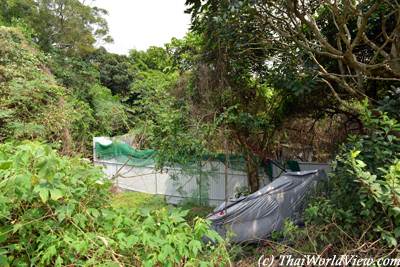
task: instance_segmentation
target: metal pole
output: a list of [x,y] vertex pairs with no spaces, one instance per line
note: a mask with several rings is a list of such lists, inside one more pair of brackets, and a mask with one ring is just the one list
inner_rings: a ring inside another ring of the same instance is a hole
[[155,171],[155,195],[158,195],[158,185],[157,174]]
[[228,194],[227,190],[228,184],[228,166],[229,162],[228,159],[228,155],[227,140],[225,135],[225,201],[226,205],[224,206],[226,207],[228,200]]
[[97,137],[93,137],[92,141],[93,151],[93,161],[95,164],[97,160],[96,155],[95,139]]
[[200,161],[199,168],[199,203],[200,201],[199,205],[202,205],[202,185],[201,187],[202,183],[202,177],[201,173],[202,171],[201,167],[201,163]]

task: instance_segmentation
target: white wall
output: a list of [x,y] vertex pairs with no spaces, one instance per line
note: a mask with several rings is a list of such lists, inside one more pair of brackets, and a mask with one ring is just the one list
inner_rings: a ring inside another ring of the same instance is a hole
[[[97,166],[102,166],[104,172],[110,179],[114,179],[116,184],[123,189],[152,194],[165,195],[168,203],[176,204],[185,200],[189,200],[194,197],[199,198],[198,190],[203,191],[202,197],[207,199],[209,205],[216,206],[224,202],[225,198],[225,188],[227,188],[227,197],[234,197],[237,187],[248,186],[247,173],[230,168],[227,169],[228,179],[225,187],[225,165],[221,162],[217,161],[213,162],[204,162],[201,169],[193,169],[190,173],[184,172],[179,168],[165,168],[161,171],[155,169],[154,166],[142,167],[138,167],[125,165],[112,160],[103,161],[96,158],[94,152],[94,164]],[[329,172],[329,165],[320,163],[299,162],[301,170],[325,169]],[[273,174],[275,178],[283,172],[273,164]],[[269,179],[265,176],[261,176],[261,185],[269,184]]]

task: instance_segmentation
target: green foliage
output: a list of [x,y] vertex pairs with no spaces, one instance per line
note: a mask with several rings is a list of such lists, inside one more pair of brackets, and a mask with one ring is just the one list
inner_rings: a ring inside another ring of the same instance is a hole
[[91,58],[85,60],[78,57],[67,57],[63,54],[53,53],[49,62],[52,70],[58,81],[68,88],[71,93],[72,97],[84,107],[84,112],[87,119],[83,118],[82,126],[86,127],[84,131],[79,131],[80,135],[84,132],[91,137],[93,135],[114,135],[123,133],[127,131],[129,127],[128,122],[128,115],[125,106],[121,103],[120,96],[112,94],[112,86],[106,87],[101,85],[101,70],[96,69],[99,67]]
[[231,82],[240,83],[252,77],[263,79],[266,73],[267,67],[266,61],[270,52],[268,50],[269,44],[262,40],[270,34],[268,30],[262,29],[262,25],[253,9],[254,4],[247,1],[209,1],[187,0],[186,2],[192,15],[193,29],[197,34],[201,35],[204,41],[202,47],[203,57],[206,62],[211,62],[216,65],[216,71],[220,71],[219,68],[226,68],[226,73],[224,73]]
[[200,35],[196,34],[190,31],[185,37],[181,39],[173,38],[170,43],[166,44],[166,49],[171,58],[173,66],[182,72],[191,70],[195,69],[197,63],[201,54],[201,52],[203,41]]
[[126,132],[129,128],[127,112],[126,114],[125,109],[118,96],[113,96],[110,89],[107,88],[100,85],[94,85],[89,92],[91,99],[91,103],[93,107],[93,114],[95,119],[95,123],[91,132],[95,135],[107,135],[112,136]]
[[196,218],[201,217],[199,218],[204,218],[208,215],[213,212],[214,208],[206,205],[206,203],[201,203],[196,199],[189,199],[185,201],[184,201],[179,204],[179,208],[181,208],[185,210],[189,210],[186,218],[189,222],[195,222]]
[[141,207],[145,207],[149,210],[155,210],[163,208],[168,206],[165,200],[162,196],[146,194],[147,193],[133,192],[125,192],[123,193],[119,193],[115,195],[112,199],[112,206],[117,208],[121,208],[125,207],[131,209],[140,209]]
[[90,99],[89,93],[90,89],[94,84],[98,84],[100,78],[99,71],[89,62],[80,57],[68,56],[62,53],[55,52],[50,54],[48,58],[48,63],[49,67],[59,83],[66,87],[73,93],[74,97],[80,100],[87,101]]
[[179,101],[170,94],[171,88],[176,84],[178,76],[177,73],[165,73],[158,71],[139,72],[138,79],[132,86],[131,92],[138,97],[132,109],[136,114],[135,134],[146,136],[147,146],[157,150],[157,161],[159,166],[192,163],[201,157],[205,152],[205,136],[209,129],[205,126],[191,127],[192,123],[188,107],[183,101]]
[[219,127],[229,133],[230,145],[238,152],[246,156],[248,178],[250,187],[253,192],[259,189],[259,180],[257,167],[260,161],[273,155],[276,149],[277,134],[285,119],[296,113],[295,108],[301,102],[291,89],[280,87],[275,87],[276,81],[269,72],[274,61],[275,51],[264,39],[271,33],[263,28],[263,24],[258,18],[252,3],[248,1],[206,1],[188,0],[186,2],[192,15],[193,29],[202,41],[197,43],[200,48],[200,55],[196,57],[194,73],[192,98],[196,108],[206,114],[213,112],[218,119]]
[[[400,17],[392,11],[400,8],[391,1],[384,1],[378,4],[373,1],[362,0],[351,2],[330,3],[279,1],[272,3],[256,0],[227,1],[199,0],[186,0],[187,12],[192,14],[192,30],[203,37],[203,56],[206,62],[212,61],[215,65],[213,71],[225,70],[229,79],[236,82],[253,77],[269,82],[273,87],[283,89],[299,97],[298,102],[292,104],[296,114],[310,114],[320,118],[322,112],[347,114],[339,105],[342,100],[350,100],[357,96],[360,100],[366,96],[378,101],[391,96],[388,89],[392,87],[399,87],[399,66],[392,64],[389,69],[366,71],[369,67],[352,63],[332,55],[333,50],[343,55],[350,52],[354,61],[370,65],[385,61],[391,62],[393,58],[399,57],[395,43],[380,37],[389,35],[395,28],[396,22]],[[357,18],[364,13],[365,25],[357,22]],[[347,37],[352,46],[351,52],[345,47]],[[354,78],[352,71],[357,73],[358,78]],[[359,39],[358,31],[364,37]],[[315,49],[317,43],[321,50]]]
[[[112,206],[116,208],[143,209],[143,208],[149,211],[153,211],[163,209],[176,209],[172,205],[168,205],[165,200],[163,196],[156,195],[152,195],[138,192],[123,192],[115,195],[112,199]],[[188,212],[185,218],[191,226],[196,221],[198,217],[204,218],[211,213],[214,208],[202,205],[200,207],[198,201],[194,200],[182,201],[184,202],[179,203],[178,208],[183,210],[187,210]]]
[[100,77],[100,81],[102,85],[110,89],[114,94],[118,94],[124,96],[129,93],[130,86],[133,81],[134,77],[136,73],[136,67],[131,60],[127,56],[108,53],[104,48],[100,48],[93,53],[89,57],[89,61],[98,69]]
[[108,26],[106,21],[103,16],[108,12],[99,8],[90,6],[79,0],[41,0],[39,1],[27,0],[20,1],[6,0],[0,2],[0,18],[9,25],[15,25],[14,21],[17,20],[26,24],[33,30],[35,39],[42,49],[48,52],[56,48],[75,54],[84,54],[93,51],[95,41],[104,41],[108,42],[113,41],[108,34]]
[[345,231],[351,231],[353,236],[363,236],[368,240],[382,239],[383,244],[396,247],[400,232],[400,140],[399,136],[400,130],[400,123],[384,114],[375,117],[370,110],[364,109],[362,114],[365,130],[365,135],[350,137],[347,144],[343,145],[334,165],[334,172],[331,179],[332,183],[331,193],[328,198],[323,198],[317,201],[308,208],[307,213],[311,222],[319,223],[328,223],[334,220]]
[[78,117],[78,113],[64,88],[59,86],[54,79],[47,71],[43,64],[44,56],[33,49],[26,41],[24,37],[17,31],[11,28],[2,27],[0,30],[0,90],[0,122],[2,126],[0,130],[0,135],[2,139],[12,136],[15,139],[28,139],[39,138],[52,141],[62,140],[63,132],[68,131],[71,125]]
[[[19,31],[13,28],[1,27],[0,32],[0,122],[0,139],[10,139],[14,140],[33,139],[45,140],[51,142],[62,142],[61,150],[66,153],[80,152],[85,153],[89,152],[93,135],[114,135],[126,132],[129,128],[127,113],[118,96],[113,96],[108,88],[101,86],[98,79],[99,73],[91,64],[75,57],[68,57],[55,53],[48,57],[33,47]],[[48,63],[51,67],[51,71],[46,67]]]
[[[50,147],[35,143],[27,143],[19,144],[9,143],[0,145],[0,254],[3,265],[63,266],[67,265],[108,266],[120,265],[167,266],[181,265],[190,266],[203,266],[224,265],[228,258],[221,238],[210,229],[207,221],[197,218],[192,227],[184,220],[187,212],[177,209],[142,210],[134,209],[120,209],[110,207],[110,184],[105,179],[100,169],[91,167],[86,161],[58,156]],[[202,241],[203,237],[207,237],[216,243],[207,243]]]
[[398,88],[392,87],[392,88],[388,93],[379,103],[379,109],[384,112],[386,112],[392,117],[398,119],[396,120],[400,120],[400,115],[398,111],[400,110],[400,88]]
[[163,72],[170,72],[172,69],[172,63],[171,58],[167,50],[161,47],[151,46],[145,51],[138,51],[134,49],[130,51],[130,57],[135,63],[138,66],[140,70],[144,71],[151,70],[155,70]]
[[300,230],[298,226],[296,224],[289,220],[285,220],[284,222],[283,229],[280,231],[276,231],[271,233],[271,239],[274,240],[279,241],[285,239],[285,242],[290,242],[295,240],[299,234]]
[[33,0],[23,0],[15,1],[9,0],[5,0],[0,2],[0,17],[1,21],[5,24],[8,23],[6,22],[11,23],[13,19],[24,17],[33,16],[33,12],[34,12],[33,8],[32,8],[35,4]]

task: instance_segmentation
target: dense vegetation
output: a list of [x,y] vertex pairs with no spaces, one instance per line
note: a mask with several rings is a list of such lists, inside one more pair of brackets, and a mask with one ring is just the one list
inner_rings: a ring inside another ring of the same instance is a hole
[[396,248],[400,232],[399,185],[400,165],[399,161],[400,151],[400,140],[398,134],[400,127],[400,123],[384,114],[377,118],[372,116],[370,111],[364,109],[362,121],[367,129],[362,135],[350,137],[342,147],[335,161],[334,179],[331,185],[332,192],[330,197],[322,200],[322,202],[315,206],[315,221],[326,221],[333,220],[342,226],[345,231],[350,231],[355,236],[363,236],[367,240],[381,239],[384,244]]
[[[184,221],[185,212],[166,208],[142,212],[136,206],[129,210],[111,206],[109,186],[100,172],[78,157],[91,157],[92,136],[128,134],[134,137],[136,147],[157,149],[157,163],[160,168],[167,165],[191,163],[213,153],[235,153],[244,155],[251,192],[259,188],[259,167],[270,159],[320,161],[333,161],[333,170],[326,190],[312,200],[304,215],[305,227],[300,228],[289,222],[283,232],[273,236],[279,243],[269,240],[257,247],[257,253],[274,253],[357,254],[374,257],[399,255],[400,225],[400,66],[400,5],[395,1],[384,0],[336,1],[186,0],[187,12],[192,15],[192,30],[182,39],[174,38],[163,47],[151,47],[146,51],[131,50],[129,55],[111,54],[99,45],[111,41],[105,16],[108,12],[76,0],[0,0],[0,265],[138,265],[223,265],[229,263],[224,244],[201,218],[193,223]],[[245,248],[235,246],[229,251],[232,257],[243,255]],[[213,244],[201,241],[204,234],[218,241]]]
[[[0,190],[2,194],[0,200],[1,236],[0,263],[2,267],[11,264],[15,266],[43,265],[56,266],[74,265],[105,266],[137,265],[150,266],[156,265],[171,266],[175,264],[198,265],[213,265],[226,263],[227,255],[221,239],[218,234],[210,230],[207,222],[197,217],[192,227],[183,219],[188,212],[175,209],[143,210],[135,209],[115,209],[110,206],[110,183],[104,179],[101,170],[91,167],[90,163],[77,158],[67,158],[58,156],[50,147],[38,143],[26,142],[19,145],[10,144],[0,145]],[[201,241],[206,236],[216,243],[205,243]]]
[[49,61],[55,61],[52,55],[46,55],[33,46],[17,29],[1,27],[0,32],[1,76],[0,93],[1,105],[0,122],[2,126],[0,132],[0,140],[9,139],[15,140],[34,139],[46,140],[54,143],[61,142],[61,150],[66,154],[86,151],[91,141],[92,134],[111,134],[119,129],[124,129],[127,123],[125,108],[121,104],[118,97],[112,95],[110,89],[103,86],[93,78],[92,82],[86,79],[84,85],[71,87],[68,83],[68,79],[80,80],[79,73],[72,72],[74,77],[70,77],[68,71],[60,65],[54,72],[58,77],[53,74],[49,68]]

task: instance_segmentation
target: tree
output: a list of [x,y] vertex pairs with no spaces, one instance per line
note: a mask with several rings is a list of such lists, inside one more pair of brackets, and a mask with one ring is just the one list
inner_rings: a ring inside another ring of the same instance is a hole
[[35,1],[33,0],[23,0],[17,1],[4,0],[0,1],[0,19],[4,22],[6,22],[11,23],[13,19],[18,18],[32,16],[36,15],[33,7],[35,6]]
[[29,0],[18,1],[4,0],[1,3],[1,8],[0,15],[6,23],[12,24],[13,20],[20,19],[29,25],[34,31],[34,39],[46,52],[56,48],[67,51],[71,53],[85,54],[93,50],[96,41],[112,42],[112,38],[108,34],[108,26],[104,17],[107,13],[106,10],[86,5],[84,1],[76,0],[41,0],[37,1]]
[[122,96],[125,96],[129,94],[131,84],[137,71],[137,67],[133,65],[133,61],[124,55],[120,55],[107,52],[104,48],[100,48],[93,53],[88,56],[88,60],[99,70],[100,78],[102,85],[110,89],[114,94],[118,94]]
[[[400,82],[400,66],[398,62],[400,49],[400,6],[396,1],[376,0],[348,1],[306,1],[292,0],[290,1],[228,1],[224,20],[234,21],[231,17],[240,10],[242,18],[246,18],[246,23],[257,25],[258,31],[254,31],[254,36],[257,42],[252,41],[242,44],[244,48],[249,49],[274,51],[275,55],[271,62],[279,63],[279,59],[297,58],[297,70],[299,74],[310,73],[317,77],[338,100],[350,96],[359,98],[367,96],[371,98],[378,99],[387,94],[387,90],[393,85],[398,86]],[[190,11],[196,14],[215,9],[216,1],[205,1],[189,0]]]
[[[364,95],[366,81],[374,80],[400,81],[400,66],[398,62],[400,47],[400,5],[393,1],[370,0],[353,2],[349,1],[322,1],[321,5],[317,6],[310,3],[306,4],[296,0],[281,4],[277,4],[272,1],[260,4],[257,8],[266,23],[276,31],[283,40],[289,40],[298,47],[305,50],[318,68],[318,74],[328,85],[332,89],[328,82],[333,82],[354,96]],[[337,61],[338,69],[333,69],[328,67],[321,61],[327,58]],[[327,23],[331,26],[331,30],[327,31]]]
[[400,82],[400,67],[399,63],[400,51],[400,6],[396,1],[374,0],[352,1],[345,0],[341,1],[304,1],[292,0],[290,1],[250,1],[244,1],[244,5],[251,6],[257,20],[261,21],[264,26],[265,32],[271,32],[275,34],[265,34],[264,41],[270,43],[277,42],[281,48],[287,47],[286,51],[303,51],[312,62],[314,71],[328,87],[336,97],[340,98],[336,88],[340,88],[347,94],[357,97],[365,97],[368,93],[368,86],[372,81]]
[[200,35],[196,34],[190,31],[185,37],[181,39],[173,38],[172,37],[171,42],[166,44],[166,50],[170,56],[172,61],[172,65],[176,68],[182,73],[189,71],[194,69],[198,60],[198,58],[201,53],[201,49],[203,42],[203,40]]
[[[254,95],[259,94],[258,88],[266,85],[281,93],[291,107],[284,109],[285,116],[312,116],[318,119],[327,115],[344,114],[348,119],[360,123],[356,110],[349,109],[349,101],[367,97],[375,103],[389,95],[389,88],[400,85],[397,66],[398,58],[399,6],[394,1],[365,0],[354,3],[350,1],[231,1],[210,1],[187,0],[188,10],[192,15],[193,30],[203,36],[204,42],[201,64],[197,72],[204,74],[197,80],[214,93],[208,98],[213,100],[219,112],[229,104],[218,96],[233,96],[231,102],[246,105],[245,113],[254,115],[266,108],[262,105],[257,113],[247,107],[256,102]],[[204,78],[205,74],[213,77],[214,83]],[[255,135],[253,140],[263,140]],[[196,96],[204,94],[204,90]],[[279,125],[279,120],[273,120]],[[258,149],[251,149],[252,153]]]
[[140,51],[133,49],[130,52],[130,57],[137,65],[142,70],[148,70],[148,69],[161,71],[163,72],[167,72],[171,71],[171,58],[165,48],[161,47],[151,46],[145,51]]
[[48,65],[47,59],[41,51],[30,46],[31,45],[18,30],[13,28],[1,27],[0,34],[0,140],[12,140],[37,139],[58,144],[63,153],[67,154],[82,153],[91,154],[92,137],[98,135],[112,135],[125,133],[130,126],[126,111],[118,96],[113,96],[110,90],[100,85],[96,69],[79,58],[69,58],[64,55],[59,57],[52,56],[50,69]]
[[267,74],[268,66],[266,62],[270,56],[268,48],[259,46],[263,41],[264,33],[260,32],[261,26],[250,11],[250,7],[238,8],[237,2],[225,1],[208,1],[201,7],[196,5],[196,1],[192,1],[191,11],[193,16],[194,31],[204,40],[200,57],[195,70],[195,77],[193,93],[193,102],[197,110],[203,111],[203,117],[217,117],[221,128],[227,130],[227,134],[233,142],[229,145],[246,157],[248,179],[252,192],[259,189],[259,166],[265,159],[273,157],[275,144],[274,139],[289,109],[294,103],[294,96],[290,91],[277,89],[270,86]]

